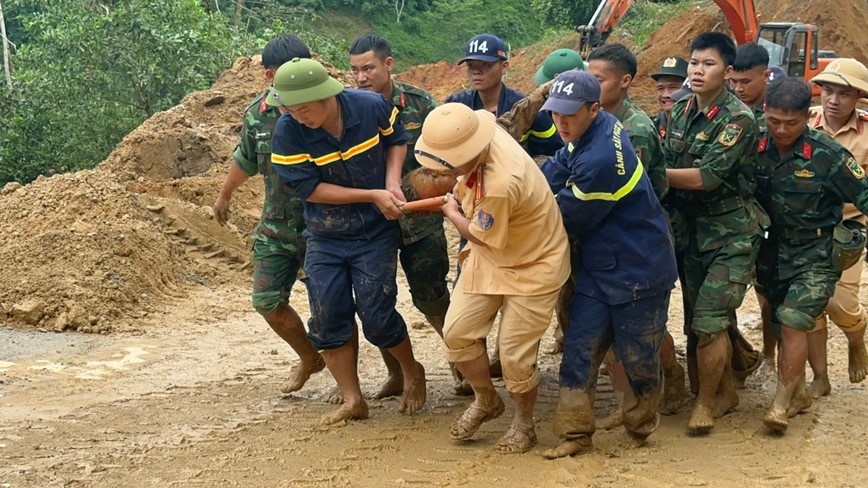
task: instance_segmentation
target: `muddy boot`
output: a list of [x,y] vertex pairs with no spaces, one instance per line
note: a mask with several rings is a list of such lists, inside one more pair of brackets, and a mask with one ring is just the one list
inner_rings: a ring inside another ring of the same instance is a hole
[[804,374],[798,378],[796,387],[787,412],[788,417],[794,417],[812,406],[813,398],[811,394],[806,387],[806,378]]
[[557,447],[544,451],[543,456],[548,459],[552,459],[586,453],[592,449],[591,438],[595,430],[595,420],[593,412],[593,395],[582,390],[563,388],[559,389],[559,400],[554,416],[553,426],[554,432],[561,441]]
[[800,382],[804,383],[804,374],[802,377],[791,382],[790,385],[784,385],[779,375],[778,380],[776,393],[772,403],[763,419],[764,425],[773,431],[781,433],[786,432],[788,425],[788,413],[793,395]]

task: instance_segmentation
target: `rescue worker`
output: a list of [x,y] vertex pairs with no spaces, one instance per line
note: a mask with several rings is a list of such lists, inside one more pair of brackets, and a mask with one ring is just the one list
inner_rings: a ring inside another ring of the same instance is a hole
[[656,126],[659,138],[661,141],[665,140],[668,130],[668,125],[670,114],[675,102],[673,95],[681,89],[687,77],[687,63],[683,58],[675,56],[671,56],[664,59],[656,72],[650,75],[655,82],[656,97],[661,110],[652,119]]
[[[863,63],[851,58],[841,58],[832,62],[810,81],[821,86],[820,106],[811,108],[810,126],[824,132],[849,151],[863,170],[868,170],[868,114],[855,108],[860,97],[868,97],[868,70]],[[860,299],[861,278],[863,265],[861,261],[856,265],[844,271],[824,313],[818,319],[817,328],[808,335],[809,349],[809,362],[813,371],[814,378],[809,388],[814,398],[829,394],[831,390],[827,368],[827,317],[837,324],[848,338],[849,380],[853,383],[862,382],[868,374],[868,355],[865,344],[865,330],[868,317]],[[865,223],[864,212],[847,203],[844,208],[843,219],[853,219]]]
[[[629,91],[637,71],[638,62],[634,54],[622,44],[608,43],[597,48],[588,55],[588,70],[597,80],[601,86],[600,105],[605,111],[615,116],[627,132],[636,154],[648,175],[658,199],[664,198],[669,186],[665,170],[665,158],[656,128],[652,120],[630,100]],[[674,340],[667,330],[661,348],[661,358],[664,375],[664,413],[674,413],[686,397],[684,368],[676,361]],[[607,354],[605,362],[614,387],[620,396],[630,393],[622,365],[617,362],[612,354]],[[621,416],[619,411],[602,423],[602,427],[609,428],[620,424]]]
[[450,427],[450,438],[460,441],[470,439],[483,423],[501,416],[505,407],[491,380],[485,342],[499,311],[501,316],[498,338],[504,384],[515,406],[512,424],[496,445],[496,450],[503,453],[523,453],[538,443],[532,418],[540,375],[537,358],[540,339],[548,328],[559,291],[569,274],[568,244],[560,212],[539,168],[510,135],[496,124],[494,116],[486,110],[474,111],[462,104],[448,103],[437,108],[427,117],[415,149],[416,157],[423,166],[458,176],[453,197],[441,209],[467,243],[459,256],[463,269],[454,288],[444,330],[446,358],[455,364],[468,380],[474,392],[474,401]]
[[[739,47],[733,65],[733,71],[729,79],[729,86],[732,92],[746,105],[752,109],[755,118],[760,132],[766,132],[764,109],[766,87],[775,77],[776,72],[778,79],[786,76],[783,70],[779,68],[774,73],[769,66],[769,54],[765,48],[756,44],[746,44]],[[771,323],[770,309],[764,297],[757,290],[757,298],[761,313],[763,340],[762,356],[763,367],[767,372],[775,373],[775,354],[777,342],[776,336]],[[746,376],[736,374],[737,387],[743,386]]]
[[327,424],[368,417],[368,408],[360,390],[357,368],[357,352],[352,340],[356,332],[353,316],[358,312],[365,337],[375,346],[385,349],[399,362],[404,378],[401,411],[412,414],[424,405],[426,394],[424,369],[415,359],[404,320],[395,308],[397,294],[396,271],[400,231],[395,221],[403,214],[398,206],[405,202],[401,188],[401,172],[409,138],[394,106],[380,95],[358,90],[346,90],[317,61],[296,58],[278,68],[267,103],[287,111],[278,121],[273,140],[273,159],[277,173],[303,198],[307,243],[304,268],[311,312],[309,339],[322,354],[343,395],[344,405],[322,419]]
[[542,108],[551,112],[562,138],[568,145],[544,163],[542,169],[560,208],[569,239],[580,255],[580,260],[574,264],[575,289],[564,339],[564,350],[560,370],[560,390],[553,428],[561,443],[543,454],[549,459],[584,453],[591,449],[595,425],[593,406],[597,372],[604,355],[611,346],[624,368],[632,394],[624,397],[623,424],[633,438],[642,441],[656,429],[659,422],[657,410],[661,394],[660,348],[666,329],[669,296],[677,275],[673,248],[664,211],[621,123],[613,115],[600,110],[601,90],[599,82],[589,72],[569,71],[559,75],[552,83],[548,99]]
[[636,75],[638,64],[636,57],[625,45],[614,43],[607,43],[595,49],[588,57],[588,71],[597,79],[601,86],[601,96],[600,105],[607,112],[615,116],[623,125],[629,136],[638,157],[652,183],[655,193],[660,200],[664,197],[669,187],[665,171],[665,159],[660,141],[655,126],[647,114],[633,104],[629,96],[629,89]]
[[[523,94],[510,88],[502,80],[509,66],[508,50],[505,44],[499,37],[489,34],[480,34],[470,38],[465,47],[465,57],[459,61],[459,65],[465,63],[471,88],[454,93],[446,99],[446,103],[455,102],[464,104],[474,110],[484,109],[492,113],[497,117],[509,111],[515,103],[524,98]],[[543,113],[539,113],[527,133],[520,138],[521,143],[532,157],[540,155],[552,155],[563,146],[550,117]]]
[[[253,281],[252,301],[254,308],[270,326],[299,355],[299,363],[291,374],[289,382],[281,389],[281,393],[290,393],[301,389],[311,375],[325,368],[325,363],[309,341],[302,321],[295,309],[289,303],[290,294],[304,258],[304,224],[302,204],[296,192],[282,183],[271,162],[271,139],[280,111],[266,103],[267,89],[254,99],[245,111],[239,142],[233,153],[234,164],[230,165],[229,171],[213,207],[215,218],[221,225],[227,224],[232,193],[254,175],[262,173],[265,191],[261,221],[252,233],[253,245],[252,251]],[[296,35],[284,35],[271,40],[263,49],[261,61],[266,79],[271,84],[274,80],[276,70],[284,63],[294,58],[307,58],[311,56],[309,49]]]
[[537,86],[541,85],[553,80],[558,74],[575,69],[582,70],[586,70],[586,64],[580,54],[574,50],[565,48],[552,51],[546,58],[543,64],[537,71],[534,77],[534,81]]
[[[449,270],[449,260],[442,213],[430,213],[423,215],[405,215],[399,219],[402,239],[399,248],[400,262],[406,276],[414,306],[423,314],[436,333],[441,336],[449,300],[446,276]],[[426,91],[412,85],[392,80],[391,73],[395,63],[389,41],[378,34],[365,34],[355,39],[349,49],[351,73],[359,89],[381,94],[395,106],[409,136],[407,154],[402,167],[402,190],[407,199],[414,200],[418,198],[406,178],[409,173],[420,166],[413,155],[412,150],[419,137],[424,119],[438,104]],[[388,352],[380,350],[389,373],[386,381],[371,397],[376,399],[401,394],[403,381],[399,364]],[[469,387],[461,385],[460,379],[456,377],[456,387],[463,393],[470,394]]]
[[767,218],[753,196],[755,185],[753,176],[757,135],[756,121],[748,108],[726,89],[725,80],[731,73],[736,51],[734,41],[721,33],[702,33],[691,42],[688,72],[692,93],[676,102],[671,115],[668,135],[664,145],[670,189],[669,202],[685,217],[674,234],[688,238],[684,250],[684,291],[693,314],[688,337],[688,372],[698,379],[698,396],[687,428],[691,434],[704,434],[712,429],[714,420],[737,406],[739,399],[734,385],[732,369],[733,347],[727,329],[737,330],[736,311],[742,303],[753,269],[763,224],[767,224]]
[[[812,400],[805,387],[805,365],[808,355],[808,338],[834,291],[844,265],[836,262],[833,235],[839,232],[835,226],[841,222],[844,202],[852,202],[864,213],[868,212],[868,180],[863,169],[849,152],[825,133],[807,126],[812,92],[803,80],[785,79],[769,85],[765,99],[765,113],[768,131],[759,141],[757,161],[757,194],[771,221],[767,239],[762,242],[757,265],[757,284],[770,305],[773,325],[780,338],[779,374],[776,395],[762,422],[773,431],[786,431],[789,417],[810,406]],[[864,235],[854,260],[860,262]]]
[[762,133],[766,131],[763,108],[765,99],[766,86],[770,80],[769,53],[765,48],[757,44],[749,43],[738,47],[737,53],[733,65],[733,71],[729,78],[729,86],[733,93],[746,105],[752,109],[755,118],[759,129]]

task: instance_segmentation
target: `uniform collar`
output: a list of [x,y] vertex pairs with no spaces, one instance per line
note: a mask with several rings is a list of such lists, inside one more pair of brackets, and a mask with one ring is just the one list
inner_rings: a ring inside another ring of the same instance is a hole
[[405,91],[399,83],[393,80],[391,81],[392,87],[392,95],[391,100],[394,106],[398,108],[400,111],[406,108],[406,100]]
[[812,157],[814,149],[809,133],[812,129],[808,128],[796,141],[791,149],[782,155],[779,154],[772,137],[767,134],[760,139],[757,150],[760,153],[767,152],[771,154],[781,162],[790,160],[797,157],[809,161]]
[[816,116],[809,120],[809,125],[814,128],[821,129],[830,134],[836,136],[840,134],[851,130],[858,134],[861,134],[864,128],[865,124],[859,116],[858,109],[853,111],[853,113],[846,123],[838,131],[833,132],[826,120],[822,106],[819,106]]
[[[352,90],[345,90],[338,94],[337,97],[343,118],[343,133],[346,134],[351,128],[360,124],[361,122],[358,112],[354,105],[347,98],[348,92],[354,92],[369,93],[363,91],[351,89]],[[322,128],[310,131],[309,140],[318,140],[325,139],[331,135]]]
[[[728,89],[723,89],[720,95],[713,100],[709,105],[702,110],[695,113],[697,114],[702,113],[708,121],[712,121],[717,117],[729,94]],[[685,111],[689,113],[698,103],[696,93],[691,93],[687,101],[687,107]]]
[[[497,113],[495,113],[495,116],[499,116],[506,112],[505,108],[507,95],[508,95],[508,88],[502,81],[501,88],[498,100],[498,106]],[[474,110],[483,109],[485,108],[483,104],[480,96],[478,90],[473,90],[473,106]]]
[[632,108],[632,104],[628,96],[624,98],[612,112],[609,112],[613,115],[619,120],[623,120],[624,117],[628,111]]

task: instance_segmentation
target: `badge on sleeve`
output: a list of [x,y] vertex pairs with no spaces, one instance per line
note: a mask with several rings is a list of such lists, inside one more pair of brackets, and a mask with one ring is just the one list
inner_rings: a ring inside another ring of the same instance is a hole
[[493,225],[494,221],[494,217],[490,214],[483,211],[484,210],[479,210],[476,215],[477,221],[482,230],[486,230],[490,229]]
[[865,172],[853,157],[851,157],[847,160],[846,165],[849,170],[857,179],[861,179],[865,176]]
[[717,140],[720,144],[724,146],[729,147],[733,146],[739,139],[743,131],[743,128],[737,124],[727,124],[724,128]]

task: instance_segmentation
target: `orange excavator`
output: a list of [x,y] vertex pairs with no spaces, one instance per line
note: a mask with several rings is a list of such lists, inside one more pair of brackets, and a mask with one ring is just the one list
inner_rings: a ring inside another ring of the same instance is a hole
[[[721,10],[734,35],[737,45],[756,43],[766,48],[770,56],[770,64],[782,67],[789,76],[802,78],[807,81],[820,72],[836,57],[834,53],[819,50],[819,30],[817,25],[794,22],[773,22],[758,24],[754,0],[713,0]],[[587,25],[579,26],[579,51],[584,55],[605,42],[612,30],[620,21],[635,0],[602,0]],[[814,87],[818,94],[818,87]]]

